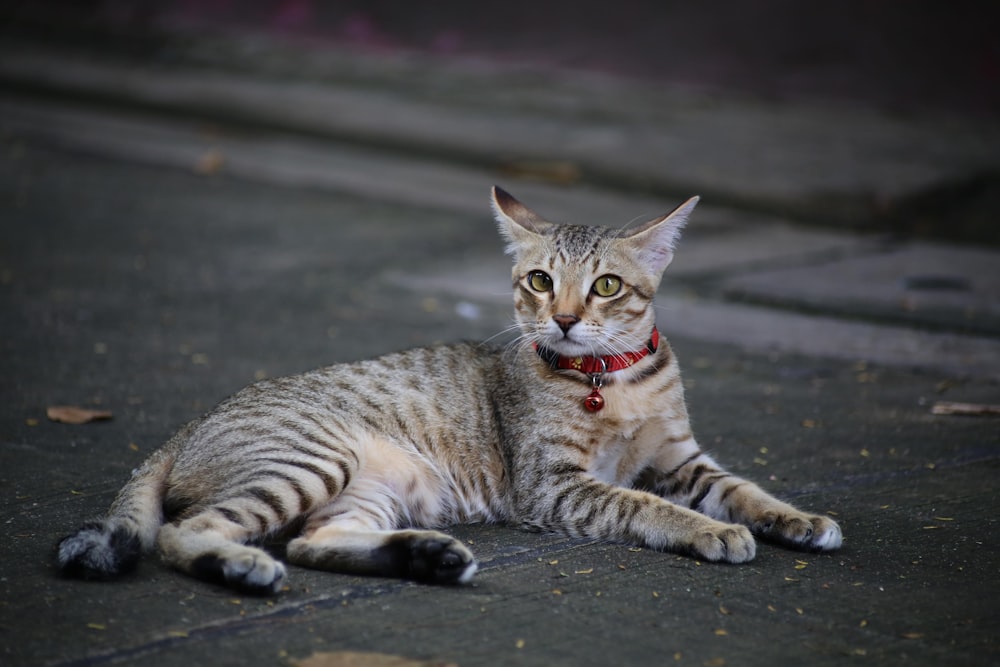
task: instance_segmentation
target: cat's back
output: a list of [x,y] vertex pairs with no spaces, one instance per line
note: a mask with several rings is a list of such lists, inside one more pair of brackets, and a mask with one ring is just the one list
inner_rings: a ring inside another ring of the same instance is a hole
[[498,451],[501,413],[496,406],[506,378],[500,349],[478,343],[456,343],[411,349],[371,359],[327,366],[297,375],[261,380],[247,387],[220,403],[216,408],[190,426],[181,445],[180,461],[196,465],[212,458],[244,459],[249,449],[268,447],[341,449],[374,434],[401,446],[412,447],[436,459],[466,458],[483,459]]
[[378,482],[402,497],[436,498],[421,515],[428,524],[462,520],[491,520],[505,515],[507,474],[502,444],[501,411],[497,409],[497,382],[503,383],[501,351],[470,342],[410,349],[368,360],[332,365],[294,376],[262,380],[238,392],[184,430],[173,444],[178,450],[168,483],[168,505],[186,505],[186,498],[213,498],[232,493],[241,480],[258,485],[267,477],[269,494],[276,480],[294,487],[295,496],[307,499],[299,505],[303,512],[351,484]]
[[374,412],[382,414],[394,410],[404,412],[415,410],[425,416],[457,417],[466,413],[473,404],[489,397],[502,368],[499,349],[472,341],[415,348],[355,362],[325,367],[304,375],[303,382],[311,386],[324,387],[331,392],[330,400],[336,405],[343,404],[345,398],[354,397]]

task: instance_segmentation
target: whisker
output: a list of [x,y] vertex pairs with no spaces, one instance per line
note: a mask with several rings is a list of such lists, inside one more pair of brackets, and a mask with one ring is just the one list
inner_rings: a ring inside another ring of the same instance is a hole
[[639,221],[644,219],[647,215],[641,214],[634,217],[615,230],[617,236],[621,236],[622,232],[623,232],[635,223]]
[[509,333],[513,331],[518,331],[520,328],[520,324],[515,321],[510,325],[502,329],[497,333],[482,341],[483,345],[489,343],[499,337]]
[[615,327],[610,327],[605,330],[608,342],[607,346],[612,356],[617,357],[623,360],[627,358],[627,354],[640,348],[644,343],[639,340],[639,336],[631,331]]
[[540,336],[533,333],[524,332],[504,346],[502,354],[506,358],[518,354],[521,350],[528,349],[535,343],[540,342]]

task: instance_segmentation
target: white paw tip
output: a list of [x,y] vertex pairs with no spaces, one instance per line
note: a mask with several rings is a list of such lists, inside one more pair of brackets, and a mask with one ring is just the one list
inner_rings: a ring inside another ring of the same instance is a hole
[[842,544],[842,535],[839,528],[835,527],[828,529],[817,535],[813,542],[813,547],[823,550],[834,550],[839,548]]

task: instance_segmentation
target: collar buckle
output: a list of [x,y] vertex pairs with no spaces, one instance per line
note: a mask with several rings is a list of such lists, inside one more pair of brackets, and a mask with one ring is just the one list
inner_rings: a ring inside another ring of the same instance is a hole
[[608,367],[607,363],[603,357],[597,358],[601,365],[600,371],[592,372],[587,374],[591,381],[592,386],[595,391],[604,387],[604,375],[608,372]]

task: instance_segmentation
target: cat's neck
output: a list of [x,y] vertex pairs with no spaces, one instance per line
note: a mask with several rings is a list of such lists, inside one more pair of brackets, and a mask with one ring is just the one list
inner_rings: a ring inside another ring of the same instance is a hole
[[536,345],[535,349],[539,357],[550,365],[553,370],[572,370],[580,372],[588,376],[601,376],[629,368],[647,356],[657,351],[660,343],[660,337],[655,325],[646,346],[638,350],[611,355],[595,356],[563,356],[548,348]]

